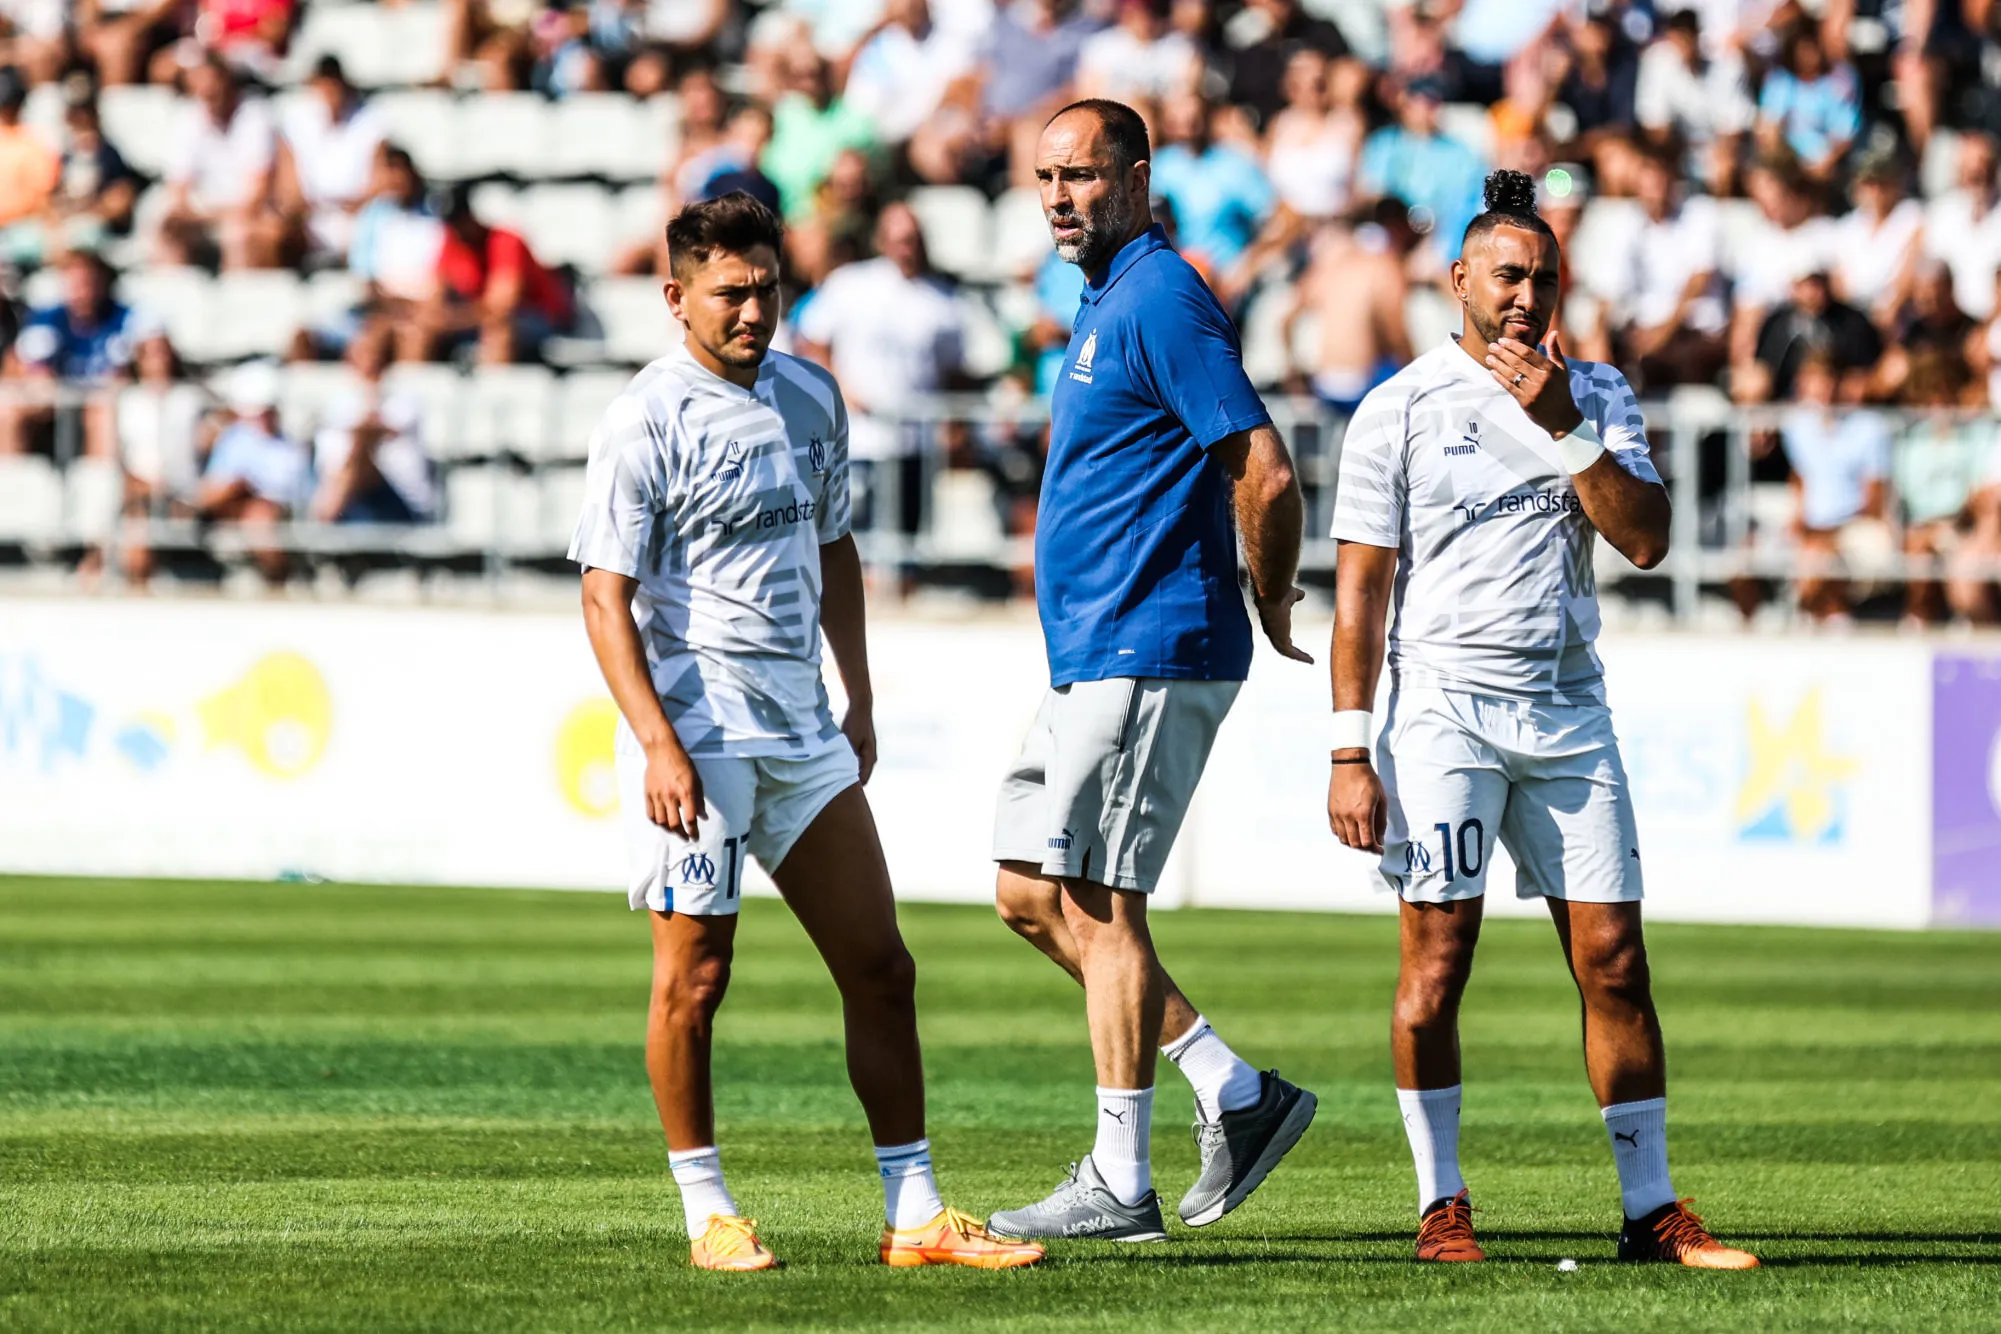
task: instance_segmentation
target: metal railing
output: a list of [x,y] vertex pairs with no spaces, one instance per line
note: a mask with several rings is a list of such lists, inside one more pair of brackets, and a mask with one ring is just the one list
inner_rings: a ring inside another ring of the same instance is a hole
[[[297,519],[251,538],[241,530],[196,520],[161,503],[148,513],[129,513],[105,475],[111,464],[86,457],[81,408],[104,392],[53,385],[43,392],[54,413],[54,463],[0,458],[0,551],[20,563],[61,563],[92,547],[114,554],[125,543],[203,553],[225,564],[242,559],[252,545],[281,547],[309,563],[366,554],[489,577],[517,566],[559,570],[581,492],[582,441],[544,450],[497,444],[476,451],[457,446],[438,461],[444,510],[435,522],[409,525],[328,524]],[[1950,557],[1908,552],[1894,496],[1873,551],[1805,556],[1778,536],[1790,504],[1782,485],[1754,481],[1755,459],[1772,457],[1788,407],[1737,408],[1709,396],[1643,404],[1655,460],[1675,500],[1673,542],[1664,565],[1643,574],[1601,542],[1597,567],[1601,585],[1644,581],[1681,621],[1693,618],[1704,596],[1746,579],[1783,582],[1812,574],[1888,584],[1956,578],[2001,581],[2001,555],[1962,551]],[[1032,561],[1033,506],[1048,422],[1046,401],[959,394],[930,398],[885,425],[907,447],[886,457],[854,459],[856,535],[869,565],[919,581],[951,571],[986,570],[1025,586]],[[1338,546],[1329,537],[1345,421],[1309,397],[1273,396],[1266,403],[1293,451],[1307,506],[1302,575],[1324,587],[1331,579]],[[1973,427],[1963,447],[1992,453],[2001,485],[2001,419],[1988,412],[1918,412],[1863,408],[1881,419],[1895,450],[1905,448],[1907,429],[1923,419]],[[60,484],[39,483],[40,509],[8,491],[37,467],[55,474]],[[452,438],[472,438],[461,421]],[[486,429],[481,439],[510,438]]]

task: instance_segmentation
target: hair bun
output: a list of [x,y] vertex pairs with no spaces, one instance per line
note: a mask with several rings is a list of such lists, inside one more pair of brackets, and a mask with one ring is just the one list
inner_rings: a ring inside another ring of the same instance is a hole
[[1536,186],[1533,178],[1526,173],[1514,170],[1497,170],[1487,176],[1484,185],[1484,208],[1486,212],[1516,217],[1533,218],[1538,216],[1536,205]]

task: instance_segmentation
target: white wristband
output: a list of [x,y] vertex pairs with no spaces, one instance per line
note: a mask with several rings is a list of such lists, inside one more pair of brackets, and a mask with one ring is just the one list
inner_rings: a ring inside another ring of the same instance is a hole
[[1364,710],[1335,711],[1332,748],[1338,750],[1370,747],[1374,739],[1371,712]]
[[1566,471],[1574,475],[1591,467],[1606,451],[1595,424],[1586,416],[1575,429],[1556,442],[1560,460]]

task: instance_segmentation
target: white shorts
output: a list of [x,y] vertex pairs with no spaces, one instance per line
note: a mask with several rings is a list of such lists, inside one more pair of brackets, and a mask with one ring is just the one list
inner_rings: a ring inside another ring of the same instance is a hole
[[1241,688],[1241,682],[1142,678],[1116,678],[1058,686],[1047,693],[1017,760],[1004,780],[997,804],[993,859],[1031,863],[1046,876],[1089,880],[1123,890],[1151,893],[1157,884],[1221,724]]
[[1409,688],[1393,693],[1376,757],[1389,808],[1380,873],[1383,884],[1409,902],[1445,902],[1482,896],[1494,844],[1504,845],[1516,865],[1518,898],[1548,897],[1580,902],[1629,902],[1643,897],[1640,854],[1630,790],[1608,708],[1601,704],[1552,704],[1507,700],[1435,688]]
[[859,781],[858,761],[846,737],[838,734],[804,757],[698,757],[693,760],[702,782],[704,801],[695,841],[674,834],[647,818],[644,788],[645,755],[621,720],[615,748],[621,807],[629,861],[628,895],[631,908],[696,916],[729,915],[739,912],[744,859],[754,856],[768,873],[774,873],[796,841],[834,798]]

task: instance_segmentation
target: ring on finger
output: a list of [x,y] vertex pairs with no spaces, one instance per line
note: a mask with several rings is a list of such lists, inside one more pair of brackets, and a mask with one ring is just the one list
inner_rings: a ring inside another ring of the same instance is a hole
[[1523,383],[1526,377],[1526,373],[1516,373],[1511,383],[1518,386]]

